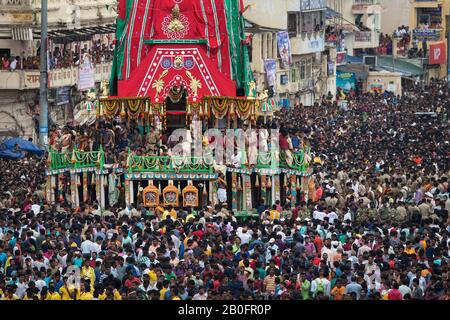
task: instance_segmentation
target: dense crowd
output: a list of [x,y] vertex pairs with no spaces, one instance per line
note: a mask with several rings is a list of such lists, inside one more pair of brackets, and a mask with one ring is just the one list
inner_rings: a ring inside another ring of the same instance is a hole
[[[112,61],[114,53],[114,44],[105,42],[100,39],[92,41],[89,46],[85,45],[83,48],[73,47],[71,43],[64,45],[55,45],[54,49],[49,52],[48,61],[48,65],[50,69],[56,69],[67,68],[78,65],[88,58],[93,65],[99,64]],[[11,56],[4,54],[1,60],[0,70],[8,71],[23,70],[37,70],[40,66],[39,50],[38,48],[36,55]]]
[[[313,151],[314,174],[309,182],[307,194],[301,193],[294,209],[279,202],[268,204],[262,201],[257,210],[259,218],[242,221],[224,206],[209,204],[197,212],[186,209],[162,208],[153,215],[141,204],[130,210],[114,207],[102,212],[96,204],[83,204],[79,209],[71,209],[60,203],[50,204],[45,201],[42,189],[45,161],[28,157],[18,162],[1,161],[0,180],[3,190],[0,200],[0,294],[3,300],[112,300],[129,299],[174,300],[236,299],[427,300],[449,300],[449,218],[450,202],[448,194],[449,154],[448,106],[450,98],[446,83],[435,81],[427,88],[415,88],[403,96],[365,94],[348,97],[349,103],[344,109],[328,97],[310,107],[299,106],[277,113],[273,126],[281,127],[280,148],[293,151],[301,145],[309,145]],[[153,129],[146,138],[130,127],[100,123],[95,127],[54,129],[49,143],[62,150],[69,150],[75,142],[79,148],[90,150],[100,144],[112,152],[109,156],[119,156],[129,145],[140,152],[154,152],[161,138]],[[80,283],[74,282],[73,265],[80,269]]]
[[67,68],[73,66],[77,66],[85,60],[88,59],[94,65],[98,64],[112,61],[114,53],[114,45],[109,45],[98,40],[93,42],[90,48],[86,46],[82,49],[78,51],[73,50],[69,47],[65,48],[64,46],[56,46],[51,54],[49,58],[49,65],[50,69],[54,69]]

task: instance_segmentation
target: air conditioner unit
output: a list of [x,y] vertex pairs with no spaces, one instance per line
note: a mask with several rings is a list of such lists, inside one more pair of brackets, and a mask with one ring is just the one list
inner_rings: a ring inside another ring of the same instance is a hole
[[372,67],[376,67],[377,65],[377,56],[364,56],[363,58],[364,64]]

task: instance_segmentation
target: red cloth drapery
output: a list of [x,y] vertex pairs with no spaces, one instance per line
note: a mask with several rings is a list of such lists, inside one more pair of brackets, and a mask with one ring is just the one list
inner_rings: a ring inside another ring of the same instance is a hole
[[[200,102],[204,96],[236,96],[236,87],[235,82],[231,80],[218,70],[215,64],[208,57],[206,48],[202,44],[188,45],[179,45],[162,45],[154,46],[152,50],[139,66],[128,80],[123,80],[119,81],[118,94],[121,97],[146,96],[150,97],[153,103],[160,103],[164,102],[171,88],[175,86],[187,88],[187,97],[190,102]],[[180,62],[180,65],[176,66],[176,61]]]
[[[122,66],[122,79],[127,79],[131,77],[134,71],[142,62],[154,46],[150,44],[145,44],[144,40],[192,40],[207,39],[207,45],[203,45],[207,50],[210,61],[215,64],[216,68],[230,79],[230,65],[229,42],[226,23],[224,0],[187,0],[177,1],[180,10],[178,19],[183,26],[178,32],[168,26],[173,19],[173,8],[177,2],[165,0],[128,0],[133,2],[129,15],[130,19],[127,23],[120,45],[124,47],[124,60]],[[121,10],[126,0],[119,2],[120,16],[122,16]]]

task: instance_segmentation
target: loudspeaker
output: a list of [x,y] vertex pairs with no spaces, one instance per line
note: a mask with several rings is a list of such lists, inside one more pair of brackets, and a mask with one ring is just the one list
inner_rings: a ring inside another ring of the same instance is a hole
[[239,97],[244,97],[246,95],[245,92],[245,88],[237,88],[236,91],[236,96]]

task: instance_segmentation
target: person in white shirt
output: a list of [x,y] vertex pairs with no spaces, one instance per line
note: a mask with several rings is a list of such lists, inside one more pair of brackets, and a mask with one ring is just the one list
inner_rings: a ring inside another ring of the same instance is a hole
[[200,287],[199,290],[199,292],[193,296],[193,300],[207,300],[208,296],[208,293],[206,292],[204,287]]
[[218,200],[221,203],[225,203],[227,200],[227,192],[225,188],[221,187],[219,187],[217,192]]
[[20,282],[18,283],[16,283],[17,288],[15,294],[20,298],[18,299],[23,299],[24,295],[25,296],[28,286],[24,279],[26,278],[23,276],[20,277]]
[[239,168],[241,165],[241,161],[242,155],[240,151],[237,151],[231,155],[231,166],[237,168]]
[[344,215],[344,221],[345,221],[349,220],[351,223],[352,219],[352,216],[350,211],[347,211]]
[[140,290],[142,290],[147,293],[148,292],[151,290],[157,290],[156,282],[152,283],[150,280],[150,276],[146,273],[144,271],[143,278],[143,282],[139,287]]
[[334,224],[334,222],[337,218],[338,220],[338,214],[337,216],[336,212],[332,211],[330,213],[329,212],[327,216],[329,220],[330,225],[331,224]]
[[91,251],[93,247],[94,243],[89,239],[86,239],[86,240],[82,242],[80,248],[82,252],[83,256],[89,256],[90,258]]
[[330,239],[326,239],[323,247],[321,250],[321,257],[325,259],[324,254],[328,255],[327,256],[327,262],[331,262],[333,257],[335,254],[335,250],[331,247],[331,243]]
[[371,250],[371,248],[364,243],[358,250],[357,255],[358,256],[362,255],[366,252],[370,252]]
[[399,290],[402,294],[403,299],[407,293],[408,294],[411,296],[412,296],[412,289],[407,286],[408,280],[406,279],[404,279],[401,286],[399,286]]
[[240,239],[241,240],[241,244],[248,244],[252,238],[251,234],[248,232],[247,227],[243,227],[245,228],[238,228],[237,231],[237,235]]
[[98,254],[102,251],[101,244],[103,240],[103,238],[101,237],[97,237],[96,242],[92,242],[91,249],[90,248],[91,253],[94,252]]
[[58,261],[63,268],[67,267],[67,253],[65,249],[64,249],[60,251],[57,256]]
[[15,70],[17,68],[18,60],[19,57],[15,58],[11,61],[11,62],[9,67],[11,72]]
[[33,204],[31,208],[35,215],[35,216],[40,213],[40,210],[41,208],[39,204]]
[[37,289],[38,287],[39,291],[43,290],[41,289],[46,286],[46,282],[41,278],[39,279],[36,281],[35,280],[35,285]]
[[313,212],[313,218],[317,220],[323,221],[326,216],[326,214],[325,213],[318,210],[317,210]]

